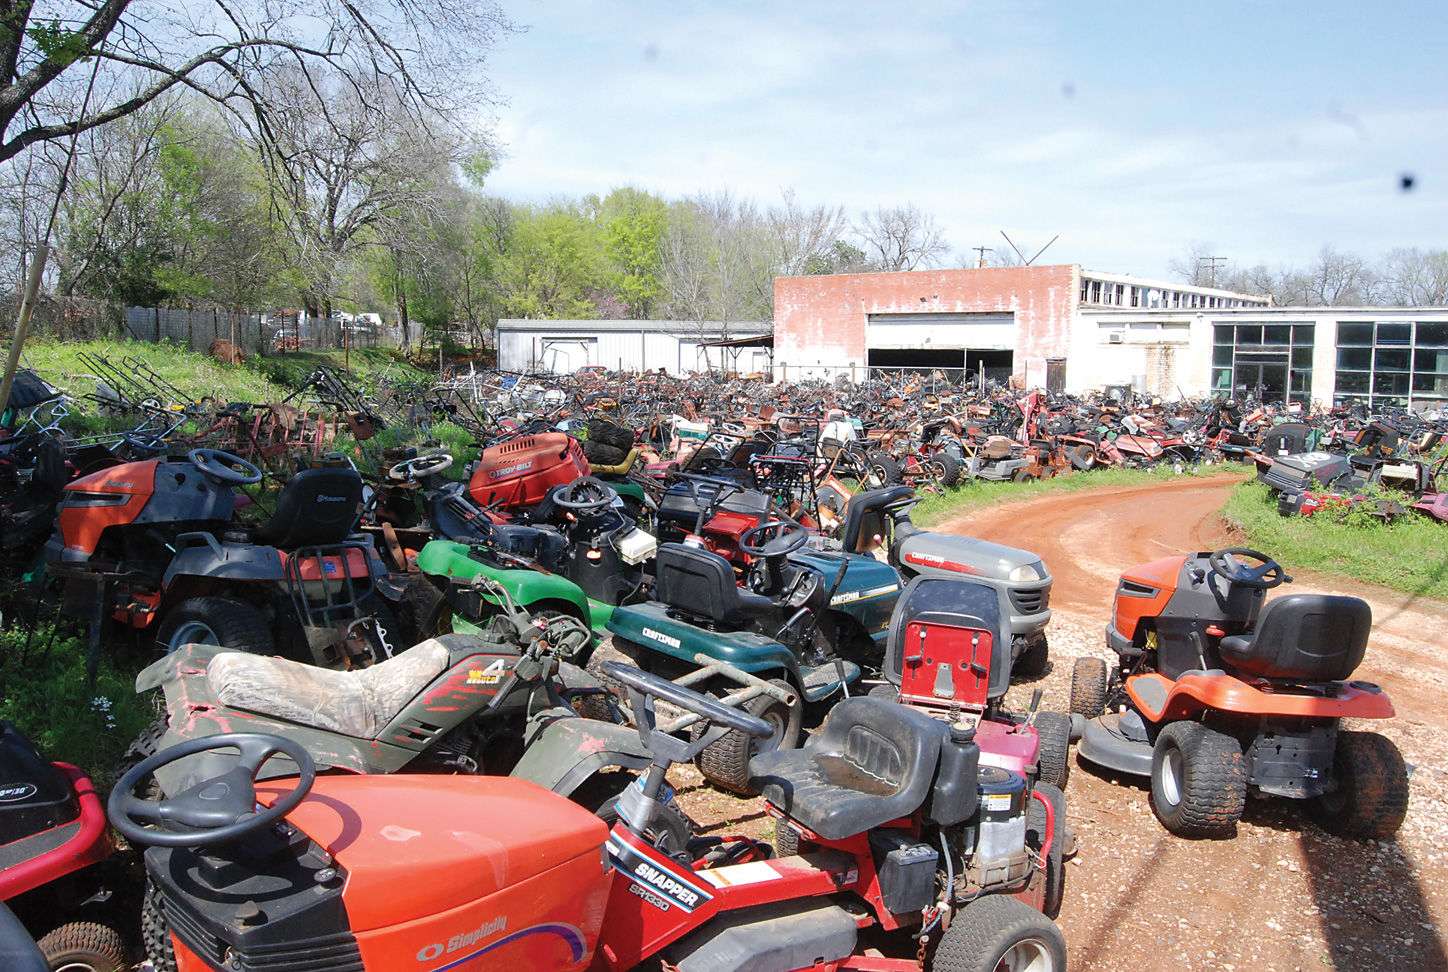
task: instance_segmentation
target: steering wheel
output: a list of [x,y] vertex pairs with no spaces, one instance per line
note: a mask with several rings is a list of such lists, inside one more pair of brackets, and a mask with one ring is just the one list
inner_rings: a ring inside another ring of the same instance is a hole
[[389,479],[396,481],[409,481],[439,474],[450,468],[454,462],[453,456],[447,453],[433,453],[404,460],[392,466],[388,473]]
[[725,705],[720,701],[631,666],[612,661],[604,661],[601,667],[604,674],[645,696],[651,696],[694,713],[711,722],[759,738],[767,738],[773,734],[773,727],[764,720],[741,709]]
[[762,557],[766,558],[784,556],[801,549],[809,540],[809,531],[798,523],[788,520],[772,520],[758,525],[746,531],[738,540],[739,549],[752,557]]
[[198,471],[209,478],[225,484],[245,485],[254,484],[261,481],[263,474],[258,467],[236,455],[216,449],[200,448],[189,451],[188,457]]
[[593,476],[584,476],[557,490],[553,496],[553,501],[557,506],[575,513],[593,513],[611,506],[617,497],[617,493],[612,487]]
[[[1269,589],[1274,588],[1292,579],[1277,562],[1265,554],[1248,548],[1223,548],[1210,554],[1208,562],[1211,569],[1230,582],[1257,589]],[[1240,557],[1250,558],[1259,562],[1255,567],[1238,559]]]
[[[223,843],[266,828],[300,804],[315,780],[315,761],[300,743],[277,735],[257,733],[228,733],[191,739],[150,756],[127,771],[113,788],[107,807],[110,820],[115,829],[133,843],[169,847],[200,847]],[[176,796],[156,801],[143,800],[134,794],[135,786],[158,769],[190,755],[224,749],[238,750],[238,765],[218,776],[195,785]],[[302,772],[295,789],[264,810],[256,810],[255,780],[262,765],[278,752],[292,759]],[[165,831],[148,828],[146,824],[164,825]]]
[[133,454],[142,454],[151,455],[163,453],[167,450],[168,446],[165,440],[161,435],[150,433],[132,431],[122,434],[122,441],[129,447]]

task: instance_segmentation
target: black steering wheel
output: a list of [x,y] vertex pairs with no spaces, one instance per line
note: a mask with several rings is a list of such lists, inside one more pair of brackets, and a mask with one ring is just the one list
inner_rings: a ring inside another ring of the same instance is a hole
[[152,433],[132,431],[122,434],[122,440],[134,454],[156,455],[165,452],[169,446],[161,435]]
[[387,476],[394,481],[405,481],[424,478],[444,472],[454,464],[454,457],[447,453],[436,453],[407,459],[392,466]]
[[236,455],[219,450],[206,448],[198,448],[190,451],[187,456],[193,464],[204,476],[225,484],[244,485],[254,484],[261,481],[263,474],[258,467]]
[[717,700],[632,666],[607,660],[601,667],[604,674],[645,696],[651,696],[692,712],[713,723],[741,731],[747,735],[759,738],[768,738],[775,731],[768,722],[741,709],[728,706]]
[[[187,740],[153,755],[128,770],[116,784],[107,803],[108,814],[113,827],[134,844],[169,847],[201,847],[227,842],[270,826],[301,803],[315,781],[315,761],[301,744],[285,737],[260,733],[226,733]],[[239,751],[238,764],[223,774],[197,784],[175,796],[156,801],[143,800],[134,794],[135,787],[159,768],[194,754],[230,748]],[[296,788],[265,810],[256,810],[255,780],[262,765],[278,752],[292,759],[302,772]],[[153,830],[146,824],[162,825],[166,830]]]
[[800,549],[809,541],[809,530],[792,520],[772,520],[760,524],[746,531],[738,540],[739,549],[750,556],[767,558],[785,556]]
[[575,513],[593,513],[611,506],[617,497],[617,493],[612,487],[593,476],[584,476],[558,489],[553,495],[553,501],[557,506]]
[[[1277,562],[1265,554],[1248,548],[1224,548],[1210,554],[1208,562],[1211,569],[1230,582],[1257,589],[1269,589],[1274,588],[1292,579]],[[1248,558],[1258,561],[1258,566],[1252,566],[1237,558]]]

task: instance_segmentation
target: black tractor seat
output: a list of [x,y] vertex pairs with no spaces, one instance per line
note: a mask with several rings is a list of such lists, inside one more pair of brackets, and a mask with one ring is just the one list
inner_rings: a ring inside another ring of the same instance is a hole
[[722,627],[736,629],[749,627],[752,622],[776,612],[778,608],[771,598],[740,588],[736,582],[733,568],[725,558],[710,551],[678,543],[665,543],[658,547],[655,565],[657,594],[658,600],[678,611],[706,619]]
[[251,532],[252,542],[285,550],[317,546],[334,546],[342,543],[352,533],[357,522],[363,493],[362,479],[357,471],[348,467],[318,467],[301,471],[289,480],[278,497],[276,510],[269,521]]
[[805,748],[762,753],[750,759],[750,784],[771,804],[822,838],[837,841],[911,814],[927,802],[942,744],[949,732],[945,724],[917,710],[862,695],[841,700],[831,710],[823,727],[809,738]]
[[896,485],[862,492],[851,496],[846,505],[840,536],[843,549],[848,553],[867,552],[875,535],[886,535],[886,525],[884,519],[884,509],[894,503],[913,497],[915,489],[908,485]]
[[1265,679],[1292,681],[1330,681],[1347,679],[1362,662],[1372,622],[1370,605],[1359,598],[1339,595],[1291,594],[1268,600],[1252,630],[1220,639],[1219,652],[1225,664],[1243,673]]
[[[442,639],[429,639],[387,660],[367,668],[348,671],[326,669],[277,657],[230,651],[216,654],[207,666],[206,678],[219,704],[356,738],[373,739],[432,680],[448,668],[450,648]],[[445,635],[443,639],[467,636]]]

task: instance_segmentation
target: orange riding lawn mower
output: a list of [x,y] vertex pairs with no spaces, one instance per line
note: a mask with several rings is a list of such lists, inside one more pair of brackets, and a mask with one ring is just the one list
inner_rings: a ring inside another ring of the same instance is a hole
[[1106,661],[1080,657],[1072,673],[1071,712],[1085,719],[1078,750],[1080,759],[1111,771],[1150,779],[1151,808],[1168,831],[1183,837],[1232,837],[1250,794],[1302,799],[1312,820],[1332,835],[1365,839],[1390,837],[1400,828],[1408,803],[1408,773],[1395,743],[1376,733],[1341,728],[1342,719],[1389,719],[1396,713],[1381,687],[1352,677],[1364,657],[1372,622],[1370,605],[1357,597],[1296,592],[1266,600],[1265,592],[1293,579],[1269,556],[1242,547],[1160,559],[1122,574],[1105,637],[1120,661],[1108,677]]

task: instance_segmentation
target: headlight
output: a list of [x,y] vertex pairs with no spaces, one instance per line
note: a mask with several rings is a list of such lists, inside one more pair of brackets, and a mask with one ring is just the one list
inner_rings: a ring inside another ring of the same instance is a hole
[[1012,570],[1009,576],[1009,580],[1016,582],[1031,582],[1040,580],[1043,576],[1034,565],[1023,565]]

